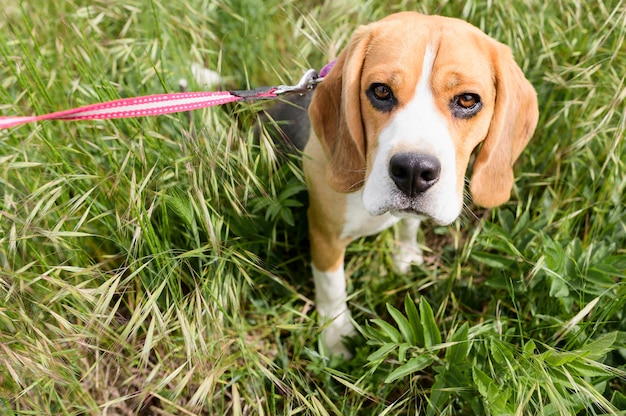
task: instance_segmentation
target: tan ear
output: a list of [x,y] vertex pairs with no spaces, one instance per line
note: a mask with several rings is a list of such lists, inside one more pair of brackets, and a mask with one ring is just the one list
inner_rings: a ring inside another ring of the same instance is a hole
[[530,139],[535,129],[538,119],[538,106],[536,92],[514,60],[510,48],[495,42],[492,51],[492,59],[495,77],[496,92],[495,107],[489,130],[476,159],[470,184],[470,190],[474,202],[483,207],[493,207],[508,201],[514,182],[513,165]]
[[366,146],[361,117],[360,93],[361,71],[370,37],[370,31],[366,25],[357,30],[350,40],[347,46],[340,54],[334,66],[316,88],[309,109],[309,115],[313,129],[324,150],[329,162],[327,168],[327,180],[331,187],[339,192],[353,192],[362,187],[365,178],[366,160]]

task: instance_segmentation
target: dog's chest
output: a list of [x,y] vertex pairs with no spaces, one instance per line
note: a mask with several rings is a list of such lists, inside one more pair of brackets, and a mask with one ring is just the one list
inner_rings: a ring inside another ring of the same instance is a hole
[[376,234],[390,227],[400,220],[399,218],[388,213],[378,216],[373,216],[365,211],[362,200],[362,190],[346,195],[346,201],[345,222],[341,234],[341,238],[348,238],[353,239]]

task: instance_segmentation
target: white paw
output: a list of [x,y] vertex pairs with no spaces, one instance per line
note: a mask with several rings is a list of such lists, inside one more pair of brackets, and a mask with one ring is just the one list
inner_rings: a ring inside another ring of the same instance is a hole
[[334,355],[343,356],[344,359],[349,359],[353,356],[348,349],[344,346],[344,338],[352,336],[356,334],[354,327],[350,319],[350,313],[346,310],[326,325],[321,334],[322,341],[329,355]]
[[392,255],[393,268],[396,273],[401,274],[405,274],[409,272],[412,265],[422,265],[424,262],[422,251],[418,246],[411,246],[400,244]]

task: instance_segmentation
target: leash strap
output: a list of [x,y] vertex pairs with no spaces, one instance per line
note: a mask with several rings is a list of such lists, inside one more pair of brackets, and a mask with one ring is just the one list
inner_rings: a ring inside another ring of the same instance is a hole
[[35,116],[0,117],[0,130],[28,123],[49,120],[87,120],[125,118],[159,115],[193,110],[223,104],[230,102],[242,100],[243,98],[233,95],[229,92],[190,92],[186,93],[161,94],[115,100],[47,114]]
[[[48,120],[84,120],[113,119],[152,116],[188,111],[220,105],[232,102],[265,99],[273,99],[283,95],[295,93],[303,94],[315,88],[317,84],[323,80],[314,69],[309,69],[303,76],[297,84],[293,86],[264,87],[251,90],[239,90],[216,92],[191,92],[160,94],[115,100],[47,114],[34,116],[16,116],[0,117],[0,130],[22,125],[27,123]],[[324,75],[329,71],[328,67],[332,63],[325,66],[321,71]]]

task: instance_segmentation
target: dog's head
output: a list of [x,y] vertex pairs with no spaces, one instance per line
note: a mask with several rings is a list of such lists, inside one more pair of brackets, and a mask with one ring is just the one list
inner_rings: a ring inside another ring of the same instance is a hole
[[336,64],[315,91],[309,112],[313,128],[328,158],[327,180],[334,189],[341,192],[352,192],[363,188],[363,203],[369,214],[426,215],[441,224],[451,223],[460,213],[463,202],[464,176],[473,150],[482,143],[474,164],[470,184],[470,191],[474,201],[483,207],[492,207],[508,201],[513,184],[513,165],[534,132],[538,117],[536,93],[515,62],[509,49],[469,24],[456,19],[406,12],[393,15],[358,29],[337,59]]

